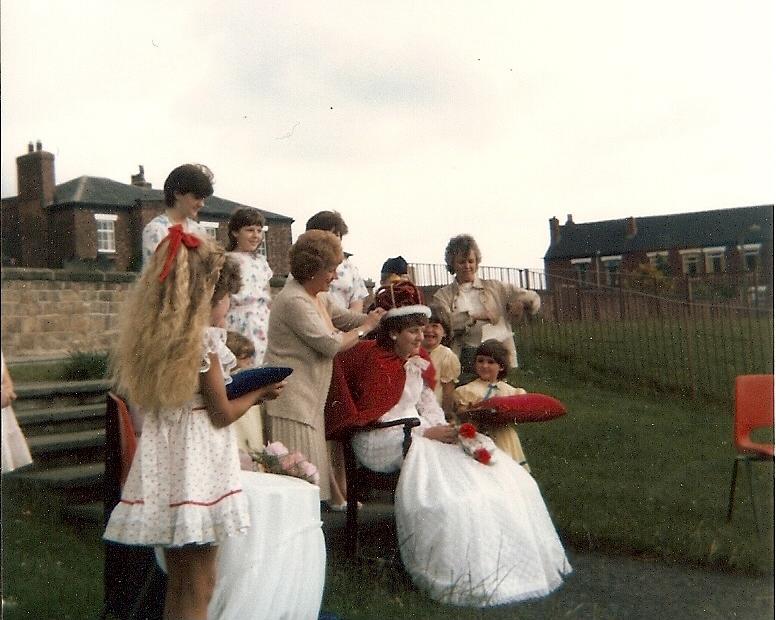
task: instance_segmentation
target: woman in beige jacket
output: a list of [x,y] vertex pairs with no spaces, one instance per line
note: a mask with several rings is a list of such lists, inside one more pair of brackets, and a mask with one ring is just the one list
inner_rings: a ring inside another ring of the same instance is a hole
[[451,349],[459,356],[464,374],[473,374],[473,353],[482,342],[489,339],[496,339],[508,349],[510,365],[517,368],[516,351],[510,319],[520,317],[526,311],[533,315],[538,312],[541,302],[537,293],[505,282],[479,279],[477,272],[481,259],[481,252],[475,240],[469,235],[459,235],[450,239],[445,252],[445,259],[448,271],[456,276],[453,283],[441,288],[434,294],[433,305],[451,328]]
[[299,237],[290,252],[291,273],[283,289],[274,299],[268,327],[268,347],[264,361],[269,366],[287,366],[295,369],[288,379],[282,398],[267,404],[270,437],[285,444],[288,449],[301,451],[320,471],[320,495],[322,502],[330,499],[329,460],[325,437],[323,412],[331,378],[333,356],[340,351],[347,350],[376,327],[384,311],[376,310],[368,314],[354,313],[339,307],[331,301],[327,293],[343,255],[339,238],[330,232],[312,229]]

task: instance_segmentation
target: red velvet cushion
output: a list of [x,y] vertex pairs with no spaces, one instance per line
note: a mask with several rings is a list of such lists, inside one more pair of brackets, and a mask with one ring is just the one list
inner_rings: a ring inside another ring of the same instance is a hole
[[537,422],[550,420],[565,415],[567,411],[563,403],[553,397],[538,393],[529,393],[519,395],[499,397],[494,397],[482,402],[479,407],[496,409],[495,419],[500,422]]

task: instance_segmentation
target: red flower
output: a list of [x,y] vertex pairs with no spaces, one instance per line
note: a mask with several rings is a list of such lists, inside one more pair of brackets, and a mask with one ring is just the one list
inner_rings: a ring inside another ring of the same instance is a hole
[[488,465],[492,458],[490,453],[487,449],[483,448],[478,448],[474,453],[474,458],[479,462]]
[[477,429],[473,424],[469,423],[463,423],[459,428],[459,435],[465,438],[471,439],[476,436]]

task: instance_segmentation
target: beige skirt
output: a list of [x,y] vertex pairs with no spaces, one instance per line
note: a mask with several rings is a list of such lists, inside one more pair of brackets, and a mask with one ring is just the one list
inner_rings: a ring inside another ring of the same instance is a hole
[[291,451],[299,451],[313,464],[318,468],[320,479],[319,485],[321,501],[326,501],[330,499],[329,464],[329,454],[323,429],[318,430],[306,424],[293,420],[272,416],[268,416],[269,435],[272,441],[280,441]]

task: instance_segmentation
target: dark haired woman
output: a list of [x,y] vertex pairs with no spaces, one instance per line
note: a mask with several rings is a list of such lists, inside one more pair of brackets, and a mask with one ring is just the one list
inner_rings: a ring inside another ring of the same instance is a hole
[[270,280],[273,274],[265,257],[259,250],[263,240],[265,221],[263,214],[256,208],[244,207],[236,210],[230,218],[228,225],[228,253],[240,266],[243,284],[239,293],[231,296],[231,306],[226,318],[227,329],[238,333],[250,339],[254,346],[255,350],[251,365],[258,366],[262,364],[267,347],[267,333],[271,302]]
[[184,231],[204,238],[206,233],[196,220],[198,213],[204,206],[204,200],[213,194],[213,175],[209,168],[201,164],[185,164],[174,169],[168,176],[164,183],[165,211],[154,218],[144,227],[142,235],[142,263],[144,268],[159,244],[168,234],[168,228],[179,223],[183,226]]
[[268,434],[273,441],[281,441],[290,451],[301,451],[320,472],[320,497],[324,502],[330,500],[329,459],[326,443],[323,413],[332,373],[332,361],[336,353],[351,347],[377,326],[384,310],[376,310],[367,315],[348,311],[337,306],[326,293],[343,258],[340,240],[336,235],[320,230],[310,230],[299,236],[289,253],[291,274],[281,292],[275,297],[268,330],[268,347],[264,363],[275,366],[287,366],[295,369],[288,379],[282,399],[267,404]]
[[413,440],[406,457],[402,462],[403,431],[392,428],[357,433],[352,443],[360,463],[381,472],[401,470],[395,496],[397,532],[402,560],[414,583],[436,600],[461,606],[486,607],[541,597],[557,588],[571,568],[534,479],[505,454],[493,446],[493,461],[486,465],[467,455],[457,443],[458,432],[446,422],[433,392],[433,368],[421,346],[423,327],[431,311],[403,292],[408,282],[377,292],[376,303],[387,310],[375,340],[364,341],[337,357],[343,376],[336,380],[328,399],[327,420],[329,434],[336,437],[344,428],[417,416],[422,423],[413,430]]

